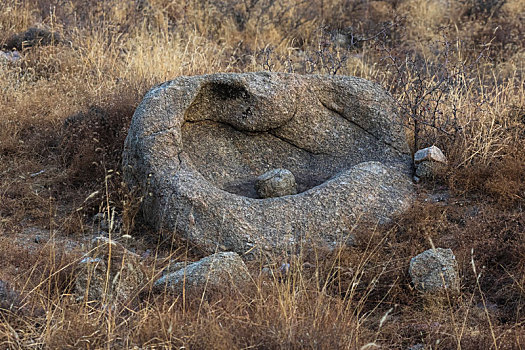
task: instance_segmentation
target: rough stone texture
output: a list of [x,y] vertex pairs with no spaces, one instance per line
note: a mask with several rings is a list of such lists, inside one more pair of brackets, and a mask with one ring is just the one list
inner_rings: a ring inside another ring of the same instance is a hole
[[456,290],[460,287],[457,272],[457,263],[454,255],[451,249],[435,248],[437,249],[430,249],[412,258],[410,262],[409,273],[412,279],[414,286],[419,290],[425,292],[436,292],[447,288]]
[[424,344],[419,343],[414,345],[413,345],[406,349],[409,350],[425,350],[425,348]]
[[173,273],[181,269],[186,267],[187,265],[191,264],[191,262],[182,261],[178,262],[172,263],[165,267],[162,271],[163,276],[166,275]]
[[447,160],[445,156],[441,150],[437,147],[436,146],[432,146],[417,151],[414,156],[414,161],[417,165],[418,164],[425,161],[429,161],[447,164]]
[[446,165],[443,163],[431,161],[424,161],[419,163],[416,167],[415,176],[422,180],[430,179],[443,175],[446,171]]
[[220,252],[204,258],[196,262],[184,266],[179,264],[177,269],[173,272],[164,275],[154,283],[154,290],[159,291],[166,290],[171,293],[178,295],[185,291],[186,295],[200,296],[205,292],[213,293],[218,292],[230,291],[241,288],[251,281],[250,275],[243,261],[238,254],[231,252]]
[[107,267],[103,259],[86,256],[79,263],[77,267],[77,272],[75,276],[75,280],[73,292],[77,300],[94,301],[98,301],[102,302],[105,298],[105,292],[106,288],[105,286]]
[[[144,193],[143,210],[145,218],[159,229],[181,235],[207,252],[232,250],[238,253],[295,249],[302,240],[319,241],[332,245],[346,238],[350,227],[356,223],[384,223],[407,208],[412,200],[413,190],[410,178],[412,162],[401,121],[397,115],[392,98],[380,86],[360,78],[340,76],[303,76],[290,74],[261,72],[240,74],[219,74],[179,78],[155,87],[149,91],[133,116],[123,155],[125,180],[132,186],[139,186]],[[287,169],[295,175],[298,195],[258,199],[255,187],[256,177],[276,167]]]
[[278,197],[297,194],[297,186],[294,175],[289,170],[283,169],[273,169],[258,177],[257,177],[255,185],[259,198],[267,198]]
[[414,156],[414,161],[416,165],[415,177],[416,181],[432,179],[438,176],[441,176],[445,174],[446,170],[447,159],[443,153],[439,148],[435,146],[431,146],[417,151]]
[[[93,248],[90,253],[83,258],[78,264],[74,286],[74,293],[79,300],[105,302],[127,301],[138,294],[138,289],[144,284],[146,277],[142,268],[139,256],[129,251],[120,244],[114,241],[104,237],[98,237],[93,240]],[[108,264],[109,266],[109,277],[108,274]]]

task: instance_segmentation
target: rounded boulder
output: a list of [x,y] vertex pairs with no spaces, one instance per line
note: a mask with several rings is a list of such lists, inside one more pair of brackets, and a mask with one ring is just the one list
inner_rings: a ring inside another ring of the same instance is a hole
[[[180,235],[206,252],[233,251],[238,253],[292,250],[307,242],[315,242],[332,246],[347,239],[356,224],[385,223],[409,207],[413,198],[412,161],[401,120],[396,112],[394,99],[378,85],[360,78],[344,76],[327,76],[260,72],[236,74],[217,74],[179,78],[155,87],[148,92],[134,114],[126,141],[123,157],[124,178],[130,186],[138,187],[143,196],[142,211],[145,219],[164,233]],[[287,169],[295,178],[297,193],[260,198],[256,184],[258,176],[274,169]]]

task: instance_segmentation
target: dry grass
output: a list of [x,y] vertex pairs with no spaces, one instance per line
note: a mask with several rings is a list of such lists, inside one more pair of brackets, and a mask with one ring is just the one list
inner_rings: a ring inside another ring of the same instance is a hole
[[[524,304],[525,290],[525,45],[525,6],[523,1],[401,0],[374,1],[318,0],[305,2],[286,0],[188,0],[180,1],[158,0],[5,0],[0,3],[0,46],[14,43],[13,36],[35,26],[58,34],[49,43],[25,42],[21,61],[0,63],[0,277],[20,293],[6,296],[0,306],[0,348],[166,348],[241,349],[298,348],[403,349],[421,343],[432,349],[520,349],[525,342]],[[256,71],[261,69],[290,72],[358,75],[381,83],[397,98],[412,148],[438,144],[451,159],[447,175],[419,188],[419,200],[412,210],[391,225],[356,232],[356,246],[335,252],[307,251],[300,256],[276,257],[274,264],[291,263],[291,273],[285,278],[259,276],[263,261],[249,262],[257,287],[211,300],[181,300],[165,295],[141,294],[114,307],[78,302],[70,296],[73,268],[85,250],[81,244],[96,231],[89,220],[94,213],[116,211],[122,218],[122,233],[135,237],[132,247],[143,256],[151,281],[167,258],[200,257],[179,242],[159,242],[157,236],[141,225],[138,213],[139,199],[120,182],[120,158],[128,123],[143,94],[153,85],[178,76],[222,72]],[[460,264],[461,292],[429,298],[412,289],[407,272],[409,258],[433,245],[452,248]],[[35,243],[35,226],[44,242]]]

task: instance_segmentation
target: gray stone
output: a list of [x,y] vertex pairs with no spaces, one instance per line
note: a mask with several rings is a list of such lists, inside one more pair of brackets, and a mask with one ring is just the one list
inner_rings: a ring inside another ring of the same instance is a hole
[[443,153],[439,148],[435,146],[431,146],[417,151],[414,156],[414,160],[416,167],[415,175],[418,179],[418,181],[421,180],[433,179],[437,176],[442,176],[446,172],[446,168],[447,160]]
[[286,276],[289,275],[291,266],[289,263],[283,263],[279,268],[279,272],[282,276]]
[[183,262],[177,262],[171,263],[162,270],[162,274],[165,275],[167,275],[175,272],[186,267],[189,264],[191,264],[191,262],[189,263],[185,261],[181,261]]
[[77,300],[94,301],[102,302],[109,293],[106,294],[106,274],[107,268],[105,262],[100,258],[93,258],[88,256],[83,258],[77,265],[73,289],[73,293]]
[[430,161],[424,161],[419,163],[416,167],[415,176],[419,178],[419,180],[425,180],[432,179],[436,177],[444,175],[446,171],[446,165],[442,163],[438,162]]
[[418,343],[416,344],[411,346],[406,350],[425,350],[425,348],[424,344]]
[[417,165],[418,164],[425,161],[429,161],[447,164],[447,160],[443,153],[439,148],[435,146],[431,146],[417,151],[414,156],[414,161]]
[[176,295],[181,295],[184,291],[186,295],[201,296],[205,293],[225,292],[229,292],[245,286],[251,281],[251,277],[243,261],[238,254],[231,252],[220,252],[204,258],[196,262],[188,264],[178,269],[174,272],[167,274],[158,279],[154,284],[154,289],[158,292],[165,290]]
[[454,255],[451,249],[436,248],[427,250],[411,259],[410,263],[409,272],[413,283],[416,289],[425,292],[437,292],[446,289],[459,290],[459,282],[457,272],[457,263]]
[[73,291],[78,300],[101,302],[125,302],[138,295],[139,289],[146,282],[146,277],[139,256],[131,252],[118,243],[105,237],[98,237],[92,240],[93,249],[78,263],[76,270]]
[[294,175],[289,170],[283,169],[273,169],[258,177],[257,177],[255,185],[257,193],[260,198],[267,198],[278,197],[297,194],[297,186]]
[[[394,100],[378,85],[356,77],[301,75],[261,72],[240,74],[218,74],[179,78],[155,87],[147,93],[133,116],[123,155],[124,178],[130,186],[139,186],[144,197],[142,205],[143,216],[148,222],[164,232],[175,232],[207,252],[231,250],[240,253],[291,250],[306,242],[332,243],[346,240],[348,228],[356,224],[384,223],[410,206],[413,196],[411,177],[412,161],[405,137],[402,121],[396,113]],[[288,169],[295,176],[298,194],[264,199],[257,198],[255,183],[258,176],[270,169]]]

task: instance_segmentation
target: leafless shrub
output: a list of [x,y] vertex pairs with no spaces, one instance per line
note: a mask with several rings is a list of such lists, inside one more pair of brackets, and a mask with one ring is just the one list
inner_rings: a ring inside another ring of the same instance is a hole
[[427,145],[442,143],[453,144],[461,131],[462,127],[458,112],[458,101],[475,89],[476,79],[475,75],[485,58],[484,51],[480,52],[477,58],[472,62],[462,61],[458,48],[445,37],[442,41],[437,42],[433,48],[434,60],[430,62],[417,52],[399,52],[381,44],[380,48],[385,54],[383,60],[390,75],[388,83],[391,92],[397,97],[401,113],[406,119],[412,138],[412,146],[415,151]]

